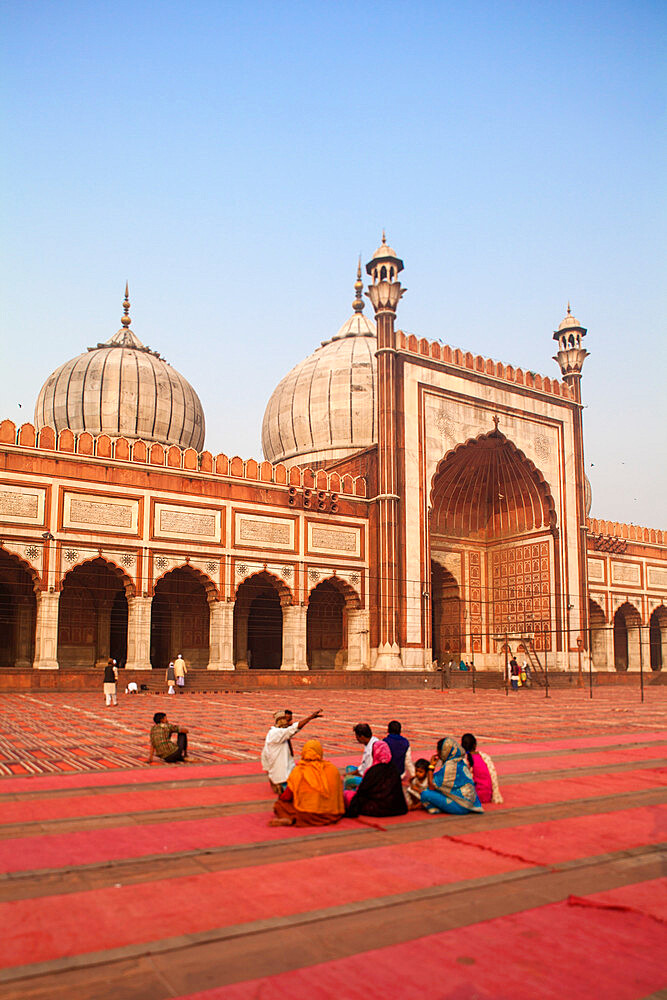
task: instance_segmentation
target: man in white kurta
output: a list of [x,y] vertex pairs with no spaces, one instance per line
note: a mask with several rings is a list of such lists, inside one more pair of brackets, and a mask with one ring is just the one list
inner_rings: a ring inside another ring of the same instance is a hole
[[292,724],[292,712],[288,710],[281,710],[275,713],[274,722],[267,734],[261,756],[262,767],[266,771],[273,790],[278,793],[283,791],[289,775],[295,763],[291,744],[291,738],[310,721],[322,715],[322,708],[307,717]]

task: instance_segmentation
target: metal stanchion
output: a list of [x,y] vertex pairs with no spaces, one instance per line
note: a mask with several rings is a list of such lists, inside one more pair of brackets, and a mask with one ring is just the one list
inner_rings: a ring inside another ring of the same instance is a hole
[[507,697],[508,695],[508,653],[507,638],[507,634],[505,634],[504,649],[505,662],[504,671],[504,681],[505,693]]
[[474,662],[474,656],[471,661],[472,681],[472,689],[474,695],[476,692],[476,670]]
[[548,666],[548,657],[547,653],[546,642],[545,641],[544,658],[545,686],[545,698],[549,699],[549,689]]
[[644,703],[644,686],[643,663],[643,654],[642,631],[643,626],[641,624],[639,627],[640,667],[640,682],[641,702]]
[[592,699],[593,697],[593,688],[592,665],[592,631],[589,625],[589,698]]

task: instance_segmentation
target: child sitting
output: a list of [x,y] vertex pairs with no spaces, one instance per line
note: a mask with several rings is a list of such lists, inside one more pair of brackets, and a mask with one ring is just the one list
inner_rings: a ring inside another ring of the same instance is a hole
[[415,775],[411,779],[409,783],[404,789],[406,801],[408,805],[409,810],[414,810],[421,807],[421,792],[425,790],[428,786],[428,781],[429,761],[423,758],[419,758],[414,764]]
[[477,742],[473,734],[467,733],[461,737],[461,745],[466,755],[469,766],[472,773],[477,792],[480,802],[503,803],[503,798],[499,789],[497,774],[494,764],[490,756],[482,752],[476,752]]

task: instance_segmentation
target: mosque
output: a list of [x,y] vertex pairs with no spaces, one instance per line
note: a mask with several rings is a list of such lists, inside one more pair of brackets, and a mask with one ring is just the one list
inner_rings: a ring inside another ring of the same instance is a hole
[[397,326],[403,263],[384,239],[366,267],[372,318],[364,310],[362,271],[358,268],[352,314],[339,330],[283,378],[268,401],[262,425],[263,462],[206,451],[204,410],[192,385],[132,332],[127,287],[120,331],[59,367],[45,382],[36,401],[34,424],[0,423],[0,671],[87,670],[113,657],[129,670],[162,669],[180,651],[192,667],[220,671],[426,671],[463,660],[482,670],[498,670],[512,652],[528,657],[535,669],[615,671],[660,670],[667,659],[667,537],[663,531],[590,519],[591,488],[585,475],[581,384],[587,331],[568,309],[553,335],[560,378],[542,375],[403,333]]

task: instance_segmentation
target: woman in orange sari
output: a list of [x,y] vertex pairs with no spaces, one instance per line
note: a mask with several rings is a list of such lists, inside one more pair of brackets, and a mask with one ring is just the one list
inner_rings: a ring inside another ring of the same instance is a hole
[[318,739],[310,739],[304,744],[300,760],[295,766],[289,775],[286,789],[274,804],[274,818],[268,822],[273,826],[304,826],[325,825],[337,822],[342,816],[344,812],[342,781],[336,766],[330,762],[323,760],[323,747]]

